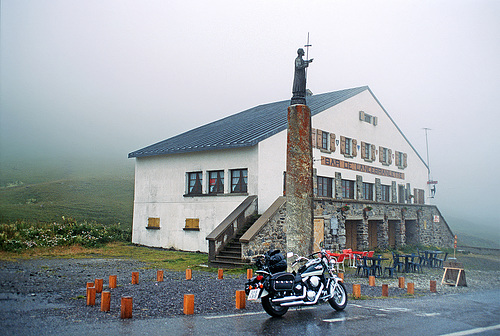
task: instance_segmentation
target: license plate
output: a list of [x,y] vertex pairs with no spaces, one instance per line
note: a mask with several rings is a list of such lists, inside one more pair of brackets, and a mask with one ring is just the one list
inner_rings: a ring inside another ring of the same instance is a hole
[[253,300],[257,300],[260,292],[260,289],[253,289],[249,291],[248,299],[249,301]]

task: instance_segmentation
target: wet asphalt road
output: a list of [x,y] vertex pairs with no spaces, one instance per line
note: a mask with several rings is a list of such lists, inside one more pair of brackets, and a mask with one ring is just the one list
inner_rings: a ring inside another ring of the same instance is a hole
[[[76,320],[69,320],[47,316],[43,318],[30,319],[29,312],[16,318],[12,318],[7,321],[3,320],[0,329],[0,335],[120,335],[322,335],[445,335],[456,332],[463,332],[457,335],[477,334],[484,335],[500,335],[500,288],[481,292],[472,292],[464,294],[434,295],[416,298],[403,298],[395,299],[350,301],[345,311],[335,312],[328,304],[324,304],[305,309],[292,309],[281,319],[272,318],[263,312],[242,312],[236,315],[199,315],[139,320],[122,320],[118,318],[110,321]],[[0,313],[19,307],[0,305]]]

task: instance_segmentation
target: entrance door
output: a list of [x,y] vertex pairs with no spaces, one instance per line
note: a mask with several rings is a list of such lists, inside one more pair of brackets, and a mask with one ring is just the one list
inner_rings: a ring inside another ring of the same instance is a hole
[[354,250],[358,249],[357,248],[357,222],[355,221],[351,221],[347,220],[345,221],[346,239],[346,248],[350,248]]
[[322,247],[323,246],[321,246],[324,240],[324,219],[320,218],[316,218],[315,220],[314,218],[314,242],[313,251],[320,251]]
[[374,249],[378,246],[377,241],[377,222],[375,221],[369,221],[368,226],[368,237],[369,249]]

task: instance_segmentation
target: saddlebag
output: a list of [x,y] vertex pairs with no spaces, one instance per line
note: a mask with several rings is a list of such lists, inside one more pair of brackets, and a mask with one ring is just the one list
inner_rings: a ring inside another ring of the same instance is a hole
[[278,272],[280,273],[273,274],[270,279],[270,286],[271,290],[276,291],[286,291],[291,290],[293,289],[294,281],[295,276],[291,273],[283,272]]

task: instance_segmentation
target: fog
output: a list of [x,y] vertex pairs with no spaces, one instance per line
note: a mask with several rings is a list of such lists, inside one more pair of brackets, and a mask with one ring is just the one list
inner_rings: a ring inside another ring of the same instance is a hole
[[128,163],[127,153],[198,126],[261,104],[290,98],[296,49],[305,45],[308,31],[312,45],[308,54],[315,59],[308,73],[308,87],[315,94],[367,84],[422,157],[426,158],[424,126],[433,129],[428,133],[430,165],[433,179],[438,180],[436,198],[431,201],[438,205],[444,216],[498,228],[500,217],[496,210],[500,185],[497,170],[500,159],[498,127],[500,120],[497,103],[500,84],[500,2],[493,0],[459,1],[257,1],[47,0],[1,0],[1,50],[0,152],[2,161],[24,158],[35,160],[46,158],[70,160],[120,160]]

